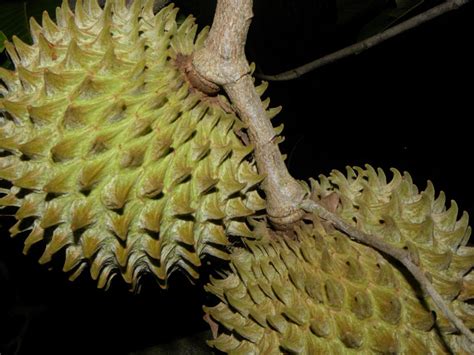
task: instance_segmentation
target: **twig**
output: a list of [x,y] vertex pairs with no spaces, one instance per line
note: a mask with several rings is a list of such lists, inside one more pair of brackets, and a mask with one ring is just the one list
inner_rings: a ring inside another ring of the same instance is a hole
[[358,54],[376,45],[401,33],[413,28],[437,17],[449,11],[454,10],[470,1],[468,0],[449,0],[401,23],[382,32],[357,43],[320,58],[304,65],[279,74],[274,75],[256,74],[259,78],[270,81],[284,81],[298,78],[307,73],[325,65],[354,54]]
[[223,87],[240,117],[247,126],[250,139],[254,147],[254,154],[259,172],[266,176],[262,186],[266,195],[267,207],[267,212],[274,222],[281,224],[291,223],[301,218],[302,212],[299,205],[305,194],[300,184],[290,175],[284,162],[275,139],[275,133],[250,76],[250,69],[244,53],[246,39],[251,20],[253,16],[252,8],[253,0],[219,0],[217,6],[213,23],[204,48],[193,54],[193,67],[197,74],[193,79],[199,78],[203,79],[203,88],[213,83]]
[[332,223],[338,229],[346,233],[350,238],[374,248],[386,254],[391,256],[402,263],[415,278],[419,283],[426,293],[430,296],[437,307],[451,323],[457,329],[474,345],[474,335],[470,330],[454,313],[448,306],[423,272],[412,260],[408,251],[403,249],[397,248],[392,246],[379,237],[373,235],[367,234],[343,221],[339,216],[331,212],[321,205],[311,200],[304,200],[301,204],[301,208],[309,212],[317,213],[322,218]]

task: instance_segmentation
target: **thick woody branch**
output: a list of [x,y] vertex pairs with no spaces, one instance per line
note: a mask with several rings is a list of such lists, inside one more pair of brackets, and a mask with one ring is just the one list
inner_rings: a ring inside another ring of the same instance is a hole
[[248,31],[253,16],[252,7],[252,0],[218,0],[213,23],[203,49],[194,54],[193,65],[198,73],[208,80],[222,86],[236,81],[241,77],[248,74],[250,70],[245,55],[245,44]]
[[262,79],[272,81],[284,81],[298,78],[305,74],[325,65],[351,55],[358,54],[412,28],[416,27],[441,15],[447,12],[459,8],[470,0],[449,0],[433,8],[384,31],[376,35],[370,37],[364,40],[325,56],[306,64],[288,71],[274,75],[268,75],[262,74],[256,75]]
[[403,249],[397,248],[392,246],[379,237],[365,233],[347,223],[334,213],[331,212],[317,202],[310,200],[304,200],[301,205],[303,209],[309,212],[316,213],[322,218],[332,223],[338,229],[347,234],[350,238],[367,245],[394,258],[402,263],[418,282],[422,288],[431,298],[438,309],[451,323],[458,330],[468,338],[474,348],[474,335],[466,325],[456,316],[433,286],[428,278],[418,265],[414,263],[408,251]]
[[204,47],[193,55],[193,66],[198,75],[204,80],[217,84],[223,87],[240,117],[247,126],[250,139],[255,148],[254,154],[259,172],[266,176],[262,186],[266,194],[267,206],[267,213],[276,224],[287,224],[300,219],[303,213],[299,206],[305,194],[303,188],[289,173],[287,169],[275,140],[275,133],[253,84],[248,63],[245,56],[245,44],[248,31],[253,14],[252,9],[252,0],[218,0],[214,21]]

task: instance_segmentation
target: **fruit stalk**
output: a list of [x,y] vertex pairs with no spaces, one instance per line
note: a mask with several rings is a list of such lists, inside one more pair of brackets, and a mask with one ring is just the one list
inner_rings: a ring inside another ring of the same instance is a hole
[[253,15],[252,6],[253,0],[219,0],[217,6],[213,23],[211,30],[203,48],[195,53],[193,57],[193,66],[199,76],[206,80],[223,87],[240,117],[247,126],[248,133],[255,150],[254,154],[259,172],[266,176],[262,186],[266,195],[267,205],[267,212],[273,222],[280,225],[288,224],[299,220],[303,213],[299,206],[305,195],[303,188],[289,173],[279,150],[276,140],[276,134],[253,84],[248,63],[245,54],[245,44],[248,31]]

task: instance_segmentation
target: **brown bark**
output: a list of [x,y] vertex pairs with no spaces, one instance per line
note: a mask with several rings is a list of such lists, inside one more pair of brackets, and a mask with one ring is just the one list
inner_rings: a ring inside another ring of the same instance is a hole
[[300,184],[289,174],[275,139],[275,134],[271,123],[267,116],[259,96],[256,91],[250,73],[250,69],[245,54],[245,44],[248,30],[253,15],[252,8],[252,0],[218,0],[216,11],[213,24],[203,49],[195,53],[193,59],[193,65],[198,75],[207,80],[223,87],[239,115],[247,126],[248,133],[255,150],[254,154],[259,172],[266,176],[262,186],[266,195],[267,205],[267,212],[273,222],[284,225],[299,220],[303,214],[299,206],[304,197],[305,192]]

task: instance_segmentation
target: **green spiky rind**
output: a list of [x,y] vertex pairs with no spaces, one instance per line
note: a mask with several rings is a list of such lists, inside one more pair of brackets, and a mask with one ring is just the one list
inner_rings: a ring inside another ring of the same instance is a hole
[[[370,165],[365,168],[347,168],[347,177],[335,170],[326,178],[321,175],[319,182],[312,180],[312,197],[325,196],[333,192],[337,192],[341,202],[337,212],[348,222],[368,233],[379,236],[397,248],[404,248],[409,251],[413,259],[431,279],[435,288],[458,316],[470,327],[474,327],[474,307],[465,302],[474,299],[474,271],[474,248],[467,246],[471,233],[468,216],[465,211],[458,220],[458,208],[455,201],[451,201],[450,208],[445,207],[446,198],[442,191],[436,198],[433,185],[429,181],[424,191],[419,191],[408,173],[400,174],[396,169],[392,169],[393,177],[389,183],[382,169],[375,170]],[[438,325],[443,332],[455,331],[446,318],[438,313]],[[434,310],[431,300],[427,300]]]
[[[236,353],[278,353],[282,352],[309,354],[356,353],[445,353],[449,350],[462,354],[468,354],[470,345],[434,307],[430,299],[422,294],[404,270],[372,249],[351,240],[345,235],[321,223],[316,217],[310,216],[296,227],[296,240],[283,239],[274,235],[262,224],[256,224],[254,231],[259,238],[254,241],[246,241],[244,248],[235,249],[231,257],[230,272],[222,279],[212,279],[206,290],[221,299],[216,307],[204,307],[207,313],[219,326],[219,336],[209,344],[223,352]],[[472,329],[474,321],[473,306],[465,302],[473,298],[472,248],[465,247],[469,234],[466,217],[456,222],[456,213],[444,207],[444,195],[435,200],[431,183],[426,191],[419,193],[407,174],[403,177],[394,170],[394,180],[388,183],[380,170],[376,175],[371,167],[349,171],[349,179],[334,171],[328,178],[321,176],[319,181],[312,181],[312,198],[319,199],[335,191],[340,195],[341,204],[336,211],[353,224],[353,216],[362,229],[391,240],[380,228],[391,223],[391,235],[402,235],[414,257],[433,280],[435,287],[458,316]],[[451,261],[440,266],[440,251],[452,253]],[[433,242],[419,249],[414,240],[422,237]],[[384,207],[391,202],[398,201],[395,215]],[[433,220],[430,231],[422,227],[428,218]],[[403,221],[404,233],[392,231]],[[431,204],[420,203],[426,198]],[[406,234],[412,224],[412,234]],[[402,242],[394,245],[403,248]],[[453,292],[453,285],[459,285]]]
[[297,240],[275,240],[263,234],[260,240],[246,242],[246,248],[235,249],[231,257],[231,273],[223,279],[212,279],[206,290],[217,296],[221,302],[213,307],[204,307],[212,320],[219,324],[220,335],[208,343],[220,351],[238,354],[251,353],[348,354],[357,352],[370,353],[445,353],[446,349],[433,327],[435,318],[422,304],[402,274],[388,262],[370,248],[355,243],[337,231],[326,232],[321,224],[315,220],[314,224],[302,223],[297,227]]
[[5,45],[15,65],[14,72],[0,68],[0,77],[6,85],[0,87],[0,178],[11,182],[12,188],[0,190],[0,207],[11,206],[18,208],[15,215],[18,222],[11,230],[12,237],[26,231],[25,252],[37,243],[46,245],[39,262],[47,263],[60,251],[65,253],[64,269],[74,280],[86,266],[100,287],[108,286],[114,275],[119,274],[136,289],[141,274],[150,272],[157,276],[164,288],[168,276],[179,267],[194,279],[198,277],[197,269],[205,255],[228,259],[228,236],[253,237],[245,219],[265,206],[256,187],[263,178],[257,174],[254,163],[247,158],[253,148],[241,142],[235,132],[244,125],[235,115],[227,113],[192,90],[174,62],[178,54],[187,55],[202,45],[207,33],[207,28],[198,34],[193,18],[189,16],[179,27],[175,20],[177,10],[171,4],[157,14],[153,14],[153,1],[134,1],[129,9],[123,1],[109,1],[102,10],[94,0],[77,1],[74,14],[65,0],[57,11],[55,24],[45,12],[41,26],[31,19],[33,45],[26,45],[15,37]]

